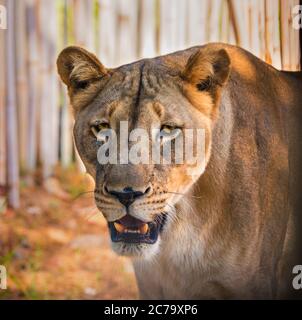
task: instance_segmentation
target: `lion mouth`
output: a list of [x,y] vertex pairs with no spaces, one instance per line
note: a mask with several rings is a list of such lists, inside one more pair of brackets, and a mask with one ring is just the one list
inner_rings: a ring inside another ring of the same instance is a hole
[[150,222],[145,222],[131,216],[128,214],[120,219],[113,222],[108,222],[112,242],[138,243],[142,243],[153,244],[157,241],[159,234],[162,230],[166,220],[166,214],[159,215],[154,221]]

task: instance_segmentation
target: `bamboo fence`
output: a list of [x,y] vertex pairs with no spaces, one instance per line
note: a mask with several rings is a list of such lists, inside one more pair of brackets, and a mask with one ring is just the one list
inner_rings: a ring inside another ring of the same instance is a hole
[[39,168],[42,173],[43,181],[51,177],[56,165],[67,167],[73,163],[77,163],[80,170],[84,169],[74,147],[71,132],[73,122],[65,88],[60,84],[56,71],[55,61],[57,55],[62,48],[71,44],[81,45],[97,53],[104,64],[110,68],[144,57],[149,57],[215,41],[238,44],[279,69],[300,70],[300,54],[299,31],[293,28],[293,7],[299,4],[299,0],[98,0],[0,0],[0,5],[6,6],[8,28],[0,32],[0,207],[5,195],[10,206],[17,208],[20,202],[19,187],[20,179],[26,178],[32,182],[33,173]]

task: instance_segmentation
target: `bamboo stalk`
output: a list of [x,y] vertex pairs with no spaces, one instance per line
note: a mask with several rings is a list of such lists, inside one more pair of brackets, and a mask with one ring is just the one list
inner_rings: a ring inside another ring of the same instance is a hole
[[117,34],[117,64],[124,64],[129,63],[136,59],[138,51],[137,46],[137,35],[138,1],[136,0],[117,0],[118,27]]
[[99,19],[98,23],[99,35],[99,45],[98,54],[101,60],[105,66],[110,67],[115,67],[117,64],[116,58],[117,54],[116,55],[117,47],[116,39],[117,29],[117,10],[116,6],[117,6],[116,0],[99,0]]
[[172,5],[171,0],[160,0],[160,54],[165,54],[176,50],[176,39],[175,26],[177,22],[177,14],[176,7]]
[[[5,85],[6,81],[5,72],[0,72],[0,214],[5,210],[7,201],[7,187],[6,174],[7,176],[6,167],[6,126],[5,93],[6,89]],[[0,70],[5,70],[5,31],[0,29]],[[5,6],[4,0],[0,0],[0,5]],[[4,12],[2,15],[2,27],[5,27],[3,22],[3,18]]]
[[40,151],[40,160],[42,164],[43,171],[43,181],[51,174],[51,170],[52,144],[52,130],[51,126],[52,118],[50,113],[49,102],[50,95],[49,72],[49,59],[48,52],[49,26],[42,22],[48,18],[49,4],[47,0],[40,0],[39,21],[41,35],[40,40],[40,73],[41,93],[40,112],[39,123],[41,124],[40,129],[39,141]]
[[205,31],[207,27],[206,23],[207,19],[207,12],[209,4],[208,1],[190,0],[187,3],[187,17],[188,15],[187,24],[187,45],[190,46],[200,45],[204,44],[207,40]]
[[300,69],[300,53],[299,34],[299,30],[296,30],[293,26],[292,11],[293,7],[299,4],[299,0],[291,0],[289,1],[281,0],[281,36],[282,58],[282,68],[285,70],[290,70],[294,71]]
[[156,21],[155,0],[143,0],[139,2],[140,6],[139,24],[138,29],[139,34],[138,39],[139,42],[138,55],[141,58],[147,58],[152,57],[156,55]]
[[[77,45],[83,46],[88,49],[93,50],[91,43],[89,43],[89,36],[87,39],[87,34],[93,32],[93,24],[87,21],[87,12],[92,9],[91,5],[87,5],[86,0],[73,0],[74,12],[74,21],[73,25],[75,41]],[[77,152],[75,147],[75,157],[78,168],[80,172],[85,172],[85,167]],[[92,0],[87,0],[90,2]],[[89,13],[92,14],[92,11]]]
[[183,49],[186,47],[187,39],[187,29],[189,28],[186,22],[189,18],[186,13],[187,11],[185,6],[187,3],[180,0],[160,0],[160,33],[159,44],[160,54],[164,54]]
[[71,164],[72,160],[73,147],[72,140],[72,127],[71,118],[70,107],[68,103],[68,98],[66,92],[66,88],[61,85],[62,104],[61,125],[61,162],[63,167],[65,168],[69,166]]
[[49,38],[47,50],[48,50],[48,54],[49,82],[50,89],[49,104],[49,111],[51,122],[51,131],[52,136],[51,141],[52,155],[50,165],[51,175],[53,172],[54,166],[58,163],[59,147],[59,135],[58,137],[59,129],[59,83],[58,83],[56,66],[55,62],[58,54],[57,47],[57,42],[58,32],[57,28],[58,22],[57,12],[56,8],[55,1],[48,1],[49,11],[49,18],[52,22],[49,26]]
[[176,37],[175,50],[181,50],[186,49],[187,45],[186,40],[186,33],[187,21],[189,18],[186,13],[186,8],[187,4],[185,1],[179,0],[175,0],[176,14],[176,20],[179,23],[175,23],[175,28],[174,32],[176,33]]
[[221,6],[221,24],[220,37],[220,41],[226,43],[229,41],[230,37],[231,30],[230,25],[230,18],[228,6],[226,1],[223,1]]
[[299,0],[291,0],[290,14],[289,18],[289,22],[290,42],[290,47],[291,45],[290,54],[291,70],[295,71],[300,70],[300,53],[299,30],[295,29],[293,26],[293,19],[292,15],[293,9],[294,7],[299,5]]
[[261,18],[259,15],[259,11],[261,7],[261,2],[258,0],[251,1],[253,0],[250,1],[249,12],[249,45],[255,55],[259,57],[261,56],[261,49],[262,51],[261,44]]
[[74,28],[75,38],[78,45],[86,47],[89,50],[93,51],[94,47],[93,16],[93,0],[74,0]]
[[[43,170],[43,178],[46,179],[52,175],[54,166],[58,161],[58,152],[59,148],[58,139],[58,133],[59,129],[58,120],[59,113],[58,104],[58,85],[55,68],[56,50],[56,44],[57,36],[55,2],[46,0],[40,0],[40,12],[41,42],[40,44],[41,48],[41,79],[42,91],[41,102],[40,121],[41,125],[40,134],[40,154]],[[51,26],[44,23],[49,18],[52,22]]]
[[279,27],[279,3],[276,4],[276,0],[266,0],[265,7],[265,14],[266,18],[265,29],[265,56],[267,62],[272,64],[275,68],[281,69],[281,50],[280,35],[280,31]]
[[19,156],[18,143],[17,120],[16,100],[15,81],[15,60],[14,62],[15,46],[14,40],[15,32],[15,21],[14,16],[15,0],[10,0],[6,3],[8,15],[7,18],[6,45],[6,73],[7,77],[6,98],[6,112],[7,134],[7,166],[9,194],[8,198],[9,204],[12,208],[18,208],[20,204],[19,195]]
[[94,0],[84,0],[85,4],[83,4],[84,8],[84,10],[85,16],[84,14],[85,22],[85,40],[86,38],[85,45],[88,50],[95,51],[95,39],[94,34],[95,36],[94,27]]
[[291,40],[292,42],[291,35],[291,30],[290,30],[292,26],[290,25],[291,9],[292,2],[290,1],[281,0],[281,34],[282,56],[282,69],[285,70],[292,70],[291,55],[292,57],[291,48]]
[[208,28],[208,41],[211,42],[217,42],[221,39],[219,39],[220,30],[219,26],[221,17],[221,12],[222,0],[214,0],[216,1],[211,1],[208,11],[210,14],[207,16],[208,20],[208,24],[207,22]]
[[[238,34],[238,45],[248,50],[252,50],[249,39],[250,39],[249,35],[251,28],[249,11],[250,9],[250,1],[249,1],[232,0],[232,7],[234,11],[234,16],[236,27]],[[256,0],[254,0],[254,4]]]
[[[72,130],[71,123],[71,119],[70,108],[68,104],[68,99],[66,90],[65,85],[64,87],[62,83],[60,88],[61,92],[62,102],[61,125],[61,139],[60,143],[61,153],[61,160],[62,166],[66,168],[71,164],[72,160],[72,155],[73,147],[71,135]],[[65,0],[63,8],[63,47],[67,46],[68,42],[68,4],[69,4],[67,0]]]
[[[6,116],[5,112],[5,108],[6,76],[6,72],[0,72],[0,186],[6,186],[6,131],[5,118]],[[6,61],[5,60],[5,31],[0,29],[0,69],[5,70]],[[0,2],[1,5],[4,5],[4,1],[2,0]]]
[[254,35],[259,38],[259,51],[260,49],[259,57],[260,59],[265,60],[265,18],[266,20],[265,13],[265,4],[262,0],[258,0],[258,19],[259,31],[258,35]]
[[232,31],[232,35],[234,39],[231,41],[233,42],[240,46],[241,41],[239,31],[239,26],[238,21],[236,16],[236,12],[232,0],[227,0],[228,5],[228,9],[230,17],[230,22]]
[[26,146],[28,127],[27,116],[28,112],[27,107],[27,91],[28,93],[27,84],[27,66],[26,62],[27,58],[26,33],[26,18],[24,13],[25,11],[25,1],[16,1],[16,21],[19,21],[16,24],[16,35],[15,39],[16,47],[16,67],[17,73],[16,71],[17,98],[18,123],[19,133],[18,137],[19,141],[20,162],[21,168],[26,170],[26,166],[27,150]]
[[35,7],[35,1],[31,0],[28,0],[26,10],[27,31],[28,39],[28,46],[31,50],[28,50],[28,97],[27,103],[28,115],[28,130],[27,137],[28,135],[27,146],[27,167],[31,173],[36,167],[37,159],[37,125],[38,103],[38,93],[39,87],[38,89],[39,78],[38,80],[39,72],[39,59],[38,44],[37,31],[38,29],[36,12]]

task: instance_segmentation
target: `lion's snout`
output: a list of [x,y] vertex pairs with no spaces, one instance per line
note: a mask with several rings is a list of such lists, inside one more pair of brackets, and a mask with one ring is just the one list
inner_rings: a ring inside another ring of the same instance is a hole
[[118,189],[114,189],[111,187],[105,186],[104,188],[106,193],[109,194],[114,197],[122,204],[127,208],[133,203],[136,199],[148,194],[151,190],[151,185],[140,188],[140,190],[136,190],[132,187],[128,186],[122,189],[123,190]]

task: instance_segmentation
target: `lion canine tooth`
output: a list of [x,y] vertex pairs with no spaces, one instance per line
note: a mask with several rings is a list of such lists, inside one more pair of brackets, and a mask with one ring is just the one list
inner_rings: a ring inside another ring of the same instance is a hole
[[125,229],[125,227],[123,225],[116,222],[114,222],[114,226],[115,228],[119,233],[123,233]]
[[147,223],[143,224],[142,226],[140,226],[139,230],[141,234],[146,234],[148,231],[149,227]]

